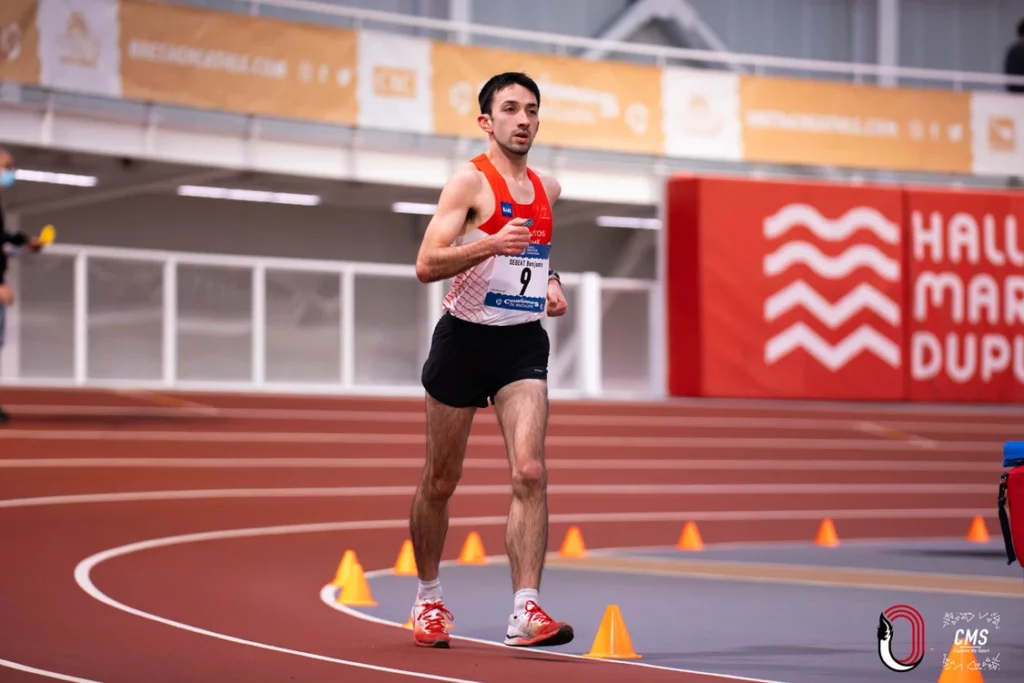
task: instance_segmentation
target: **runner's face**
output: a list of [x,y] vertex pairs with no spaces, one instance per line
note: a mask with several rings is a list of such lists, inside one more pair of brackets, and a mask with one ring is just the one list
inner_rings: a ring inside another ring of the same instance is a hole
[[491,114],[492,130],[496,141],[505,149],[514,154],[525,155],[529,152],[539,126],[539,109],[535,96],[527,89],[517,84],[495,93]]

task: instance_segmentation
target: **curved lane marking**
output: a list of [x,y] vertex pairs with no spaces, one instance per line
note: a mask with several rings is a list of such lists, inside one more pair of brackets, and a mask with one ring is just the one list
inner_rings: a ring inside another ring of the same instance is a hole
[[[608,660],[597,660],[607,663],[617,664],[668,671],[677,673],[696,674],[704,676],[751,683],[785,683],[768,679],[752,678],[720,673],[670,667],[635,661],[607,659]],[[336,602],[336,593],[334,587],[328,584],[321,588],[320,600],[329,607],[355,618],[386,626],[404,628],[403,624],[372,616]],[[499,647],[508,647],[500,642],[452,634],[451,639]],[[595,661],[577,654],[554,651],[546,651],[542,654],[588,661]],[[364,576],[369,580],[377,576],[391,575],[391,568],[366,572]],[[502,556],[487,556],[488,561],[507,563],[507,559]],[[455,566],[458,562],[450,561],[442,561],[441,566]]]
[[[876,484],[580,484],[548,485],[548,494],[569,495],[659,495],[678,494],[701,495],[756,494],[810,495],[837,494],[876,496],[882,494],[946,494],[957,495],[990,493],[992,487],[987,484]],[[155,500],[298,497],[357,497],[410,496],[414,494],[416,485],[401,486],[297,487],[202,489],[73,494],[0,500],[0,509],[5,508],[60,504],[124,502]],[[508,484],[495,485],[462,485],[457,489],[461,496],[505,494],[509,492]],[[905,512],[879,511],[900,516]]]
[[29,666],[8,660],[0,659],[0,666],[1,666],[28,673],[63,681],[71,683],[101,683],[98,681],[81,678]]
[[[88,468],[161,469],[210,468],[239,469],[278,468],[285,469],[332,468],[377,470],[405,468],[420,471],[424,462],[422,458],[382,457],[374,458],[352,457],[240,457],[118,457],[16,458],[0,459],[0,469]],[[563,459],[549,459],[545,462],[550,470],[642,470],[646,471],[725,470],[744,470],[849,471],[920,471],[923,461],[917,458],[906,460],[718,459],[670,459],[666,458],[608,459],[567,458]],[[999,460],[985,462],[937,461],[927,463],[929,471],[984,473],[1003,469]],[[508,470],[508,458],[466,458],[463,469]]]
[[245,639],[205,629],[169,619],[134,608],[117,601],[103,593],[92,581],[91,572],[99,564],[114,558],[154,548],[205,541],[258,536],[344,530],[359,530],[389,528],[398,528],[408,524],[408,520],[377,520],[364,522],[346,522],[266,527],[195,533],[147,540],[113,548],[95,554],[81,561],[76,567],[74,573],[75,581],[85,593],[102,603],[129,614],[183,630],[233,643],[325,662],[398,675],[454,683],[483,683],[478,681],[448,677],[336,658]]
[[[407,528],[408,519],[398,519],[259,527],[202,532],[145,540],[101,551],[81,561],[76,567],[74,573],[75,580],[82,590],[98,601],[129,614],[181,629],[238,644],[339,664],[420,678],[467,683],[463,680],[339,659],[244,639],[212,631],[155,615],[124,604],[103,593],[91,580],[91,572],[100,564],[115,558],[151,549],[192,543],[251,537],[348,530],[353,531],[390,528]],[[751,683],[782,683],[765,679],[741,678],[729,675],[673,668],[632,661],[602,660],[610,663],[658,669],[678,673],[698,674],[731,680],[747,681]],[[449,521],[451,527],[493,525],[505,524],[506,516],[454,518]],[[398,623],[385,621],[345,609],[343,611],[363,620],[369,620],[392,626],[401,627]],[[544,652],[549,656],[583,659],[581,655],[556,652]],[[474,640],[479,643],[501,647],[507,647],[494,641]],[[377,570],[366,574],[371,576],[387,570]]]
[[[838,510],[742,511],[667,512],[554,514],[549,517],[552,523],[615,522],[721,521],[743,521],[752,519],[797,520],[819,519],[826,516],[836,519],[883,519],[898,516],[931,519],[982,516],[992,518],[989,510],[944,508],[940,509],[873,510],[867,509]],[[0,509],[8,509],[49,505],[151,501],[240,497],[306,497],[327,495],[323,489],[244,489],[240,490],[193,490],[115,493],[53,496],[0,500]],[[340,522],[279,527],[262,527],[255,532],[244,530],[214,532],[217,538],[239,537],[280,533],[321,532],[345,530],[363,530],[406,527],[408,520],[401,519],[358,522]],[[95,681],[30,667],[12,661],[0,659],[0,665],[74,683],[100,683]],[[507,520],[505,515],[456,518],[451,519],[451,526],[504,524]],[[178,543],[204,540],[209,534],[193,534],[183,537],[174,537]],[[115,603],[98,591],[93,597],[133,613],[132,608]],[[148,618],[199,632],[203,630],[147,615]],[[238,641],[229,636],[207,633],[212,636]],[[83,565],[76,566],[76,581]],[[89,579],[87,570],[83,578]]]

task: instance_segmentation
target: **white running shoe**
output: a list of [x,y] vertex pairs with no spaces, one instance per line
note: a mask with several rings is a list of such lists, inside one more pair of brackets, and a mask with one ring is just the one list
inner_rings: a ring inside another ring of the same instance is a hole
[[526,602],[525,611],[510,616],[504,643],[509,646],[526,647],[546,647],[566,644],[572,641],[574,636],[573,628],[567,623],[555,621],[535,602],[531,600]]

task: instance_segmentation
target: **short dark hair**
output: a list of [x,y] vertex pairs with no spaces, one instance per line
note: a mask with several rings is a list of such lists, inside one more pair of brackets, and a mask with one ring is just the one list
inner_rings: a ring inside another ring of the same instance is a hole
[[1017,23],[1017,30],[1018,36],[1024,38],[1024,17]]
[[523,72],[506,72],[491,77],[481,89],[478,98],[481,113],[490,114],[495,94],[504,88],[514,85],[519,85],[529,90],[536,98],[539,107],[541,99],[540,91],[535,81]]

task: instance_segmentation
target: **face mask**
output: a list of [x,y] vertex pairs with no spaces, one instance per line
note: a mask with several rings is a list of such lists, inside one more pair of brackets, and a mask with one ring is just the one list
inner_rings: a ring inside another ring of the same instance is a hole
[[15,171],[11,169],[3,169],[0,173],[0,187],[7,188],[12,186],[15,181]]

